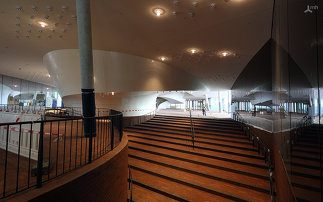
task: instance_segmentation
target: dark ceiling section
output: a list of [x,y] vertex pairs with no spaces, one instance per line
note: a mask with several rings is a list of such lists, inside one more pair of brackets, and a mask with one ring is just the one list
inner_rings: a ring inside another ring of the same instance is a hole
[[231,89],[233,90],[252,91],[250,90],[265,91],[271,91],[272,89],[272,81],[271,52],[271,40],[270,40],[265,43],[265,44],[256,54],[245,67],[236,80]]
[[[290,99],[295,100],[302,100],[305,102],[309,101],[308,90],[313,87],[304,73],[292,58],[288,55],[287,51],[280,46],[273,39],[269,39],[265,44],[250,61],[239,76],[232,87],[232,97],[233,101],[252,101],[253,104],[268,103],[265,105],[272,103],[271,99],[273,99],[273,93],[276,89],[280,89],[281,93],[285,94],[291,91],[288,86],[293,86],[293,90],[290,94]],[[273,81],[273,76],[277,77],[276,68],[279,68],[279,81]],[[281,88],[276,88],[277,83]]]

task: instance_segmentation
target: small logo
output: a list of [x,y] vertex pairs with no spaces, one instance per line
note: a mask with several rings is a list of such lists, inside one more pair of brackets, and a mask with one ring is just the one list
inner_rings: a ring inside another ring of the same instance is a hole
[[307,5],[307,7],[305,11],[303,12],[306,13],[313,13],[313,10],[318,10],[318,6],[316,5],[313,6]]

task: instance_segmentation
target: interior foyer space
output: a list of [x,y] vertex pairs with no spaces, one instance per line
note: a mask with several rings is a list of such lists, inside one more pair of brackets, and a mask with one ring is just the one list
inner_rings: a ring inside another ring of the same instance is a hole
[[0,104],[0,201],[214,201],[323,201],[322,113],[323,109],[323,18],[321,1],[293,0],[63,0],[0,0]]

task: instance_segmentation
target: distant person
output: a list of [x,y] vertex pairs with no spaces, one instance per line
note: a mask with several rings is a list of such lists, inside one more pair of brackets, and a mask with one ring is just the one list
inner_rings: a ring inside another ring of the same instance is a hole
[[203,116],[206,116],[206,107],[204,105],[202,109]]

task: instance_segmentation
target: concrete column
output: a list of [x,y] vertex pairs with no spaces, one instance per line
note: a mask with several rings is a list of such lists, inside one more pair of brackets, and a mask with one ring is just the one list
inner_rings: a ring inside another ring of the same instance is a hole
[[95,117],[95,105],[94,82],[93,63],[92,44],[91,23],[90,0],[76,0],[77,15],[78,33],[79,50],[80,60],[81,79],[82,103],[83,115],[86,119],[84,121],[84,133],[86,137],[89,137],[90,135],[95,136],[96,132],[96,128],[95,119],[91,119],[91,117]]

